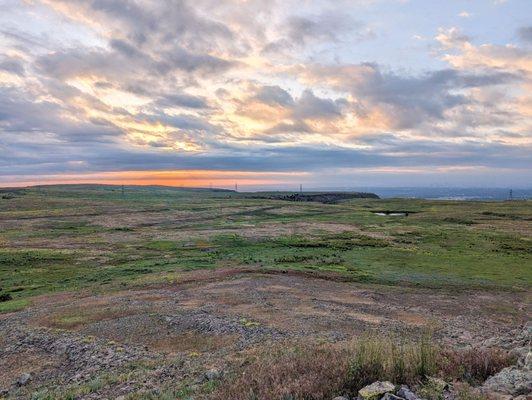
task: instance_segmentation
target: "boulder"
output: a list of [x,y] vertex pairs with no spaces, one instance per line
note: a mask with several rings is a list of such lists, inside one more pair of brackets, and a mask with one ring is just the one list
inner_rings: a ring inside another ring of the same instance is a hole
[[358,395],[360,399],[367,400],[371,400],[380,399],[384,394],[395,391],[395,386],[393,383],[386,381],[377,381],[359,390]]
[[402,385],[398,390],[396,393],[398,396],[407,400],[417,400],[418,398],[415,393],[412,392],[408,386],[404,385]]
[[220,378],[221,376],[221,372],[215,369],[211,369],[211,370],[206,371],[204,375],[204,380],[208,381],[212,381]]
[[532,375],[528,369],[521,369],[514,366],[505,368],[495,375],[487,379],[482,387],[489,391],[512,395],[515,396],[532,392]]

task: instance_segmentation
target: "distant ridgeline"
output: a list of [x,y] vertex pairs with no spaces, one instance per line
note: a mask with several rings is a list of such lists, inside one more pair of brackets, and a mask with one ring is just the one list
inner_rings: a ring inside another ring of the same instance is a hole
[[306,202],[318,202],[330,204],[345,200],[357,198],[366,198],[379,199],[379,196],[373,193],[357,192],[331,192],[327,193],[320,193],[304,194],[300,193],[288,194],[276,194],[260,196],[252,196],[254,197],[289,201]]

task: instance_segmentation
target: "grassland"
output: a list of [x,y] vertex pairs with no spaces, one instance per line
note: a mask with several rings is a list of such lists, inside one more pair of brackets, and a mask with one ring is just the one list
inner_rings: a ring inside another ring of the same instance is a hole
[[[0,311],[10,311],[24,307],[33,296],[62,291],[92,290],[97,291],[175,280],[181,271],[196,269],[213,269],[225,266],[246,266],[267,269],[297,270],[312,273],[336,273],[346,280],[388,284],[451,288],[488,288],[510,290],[524,290],[532,284],[532,206],[528,201],[498,202],[469,202],[398,199],[385,200],[357,199],[337,204],[301,203],[249,198],[249,195],[226,192],[176,190],[165,188],[126,188],[124,193],[117,187],[34,187],[20,191],[14,197],[0,199],[0,276],[2,293],[9,293],[13,300],[0,303]],[[410,210],[408,217],[375,215],[376,210]]]
[[[147,399],[302,399],[327,400],[344,392],[353,396],[361,386],[380,378],[423,387],[427,373],[477,386],[488,376],[516,360],[506,351],[526,349],[529,297],[532,280],[532,208],[527,201],[497,202],[430,201],[407,199],[353,199],[334,204],[263,199],[254,194],[219,191],[141,187],[81,186],[38,187],[0,193],[0,399],[87,399],[104,398]],[[433,363],[416,340],[429,336]],[[408,211],[408,216],[377,215],[383,211]],[[213,380],[203,379],[210,369],[224,372]],[[368,335],[382,337],[378,342],[358,341]],[[30,374],[29,384],[17,383],[23,374]],[[474,346],[464,353],[462,346]]]

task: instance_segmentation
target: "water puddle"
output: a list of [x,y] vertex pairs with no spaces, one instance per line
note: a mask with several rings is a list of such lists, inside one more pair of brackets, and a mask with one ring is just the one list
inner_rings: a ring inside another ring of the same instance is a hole
[[376,212],[373,212],[373,214],[381,216],[403,216],[405,217],[409,215],[409,212],[405,212],[385,211],[380,211]]

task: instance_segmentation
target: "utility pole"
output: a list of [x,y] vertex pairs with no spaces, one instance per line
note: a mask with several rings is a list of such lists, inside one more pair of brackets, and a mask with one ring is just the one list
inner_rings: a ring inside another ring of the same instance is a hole
[[512,201],[513,199],[513,190],[511,189],[510,188],[508,200]]
[[302,184],[300,184],[300,194],[302,194]]
[[236,181],[235,184],[235,192],[238,192],[238,185]]
[[124,186],[122,183],[121,188],[121,192],[123,198],[124,196]]

